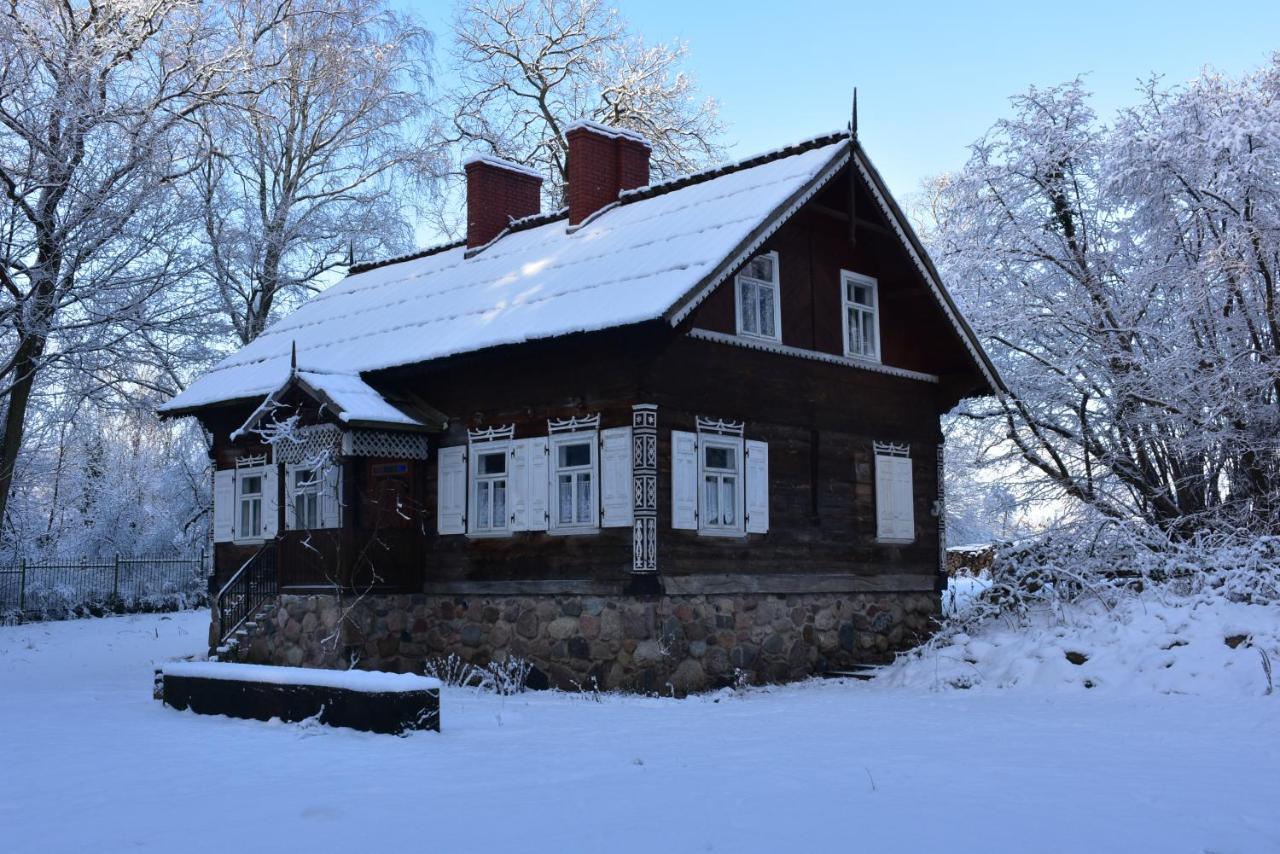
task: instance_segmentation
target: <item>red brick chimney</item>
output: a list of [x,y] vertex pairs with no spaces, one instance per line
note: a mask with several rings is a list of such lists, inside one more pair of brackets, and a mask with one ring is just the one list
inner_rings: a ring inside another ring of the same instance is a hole
[[569,126],[566,130],[568,145],[568,191],[569,225],[577,225],[594,213],[617,200],[621,191],[646,186],[649,182],[649,159],[651,147],[648,141],[631,131],[582,120]]
[[529,167],[487,155],[475,155],[464,162],[467,188],[467,247],[471,249],[486,245],[508,227],[510,221],[540,213],[540,190],[543,176]]

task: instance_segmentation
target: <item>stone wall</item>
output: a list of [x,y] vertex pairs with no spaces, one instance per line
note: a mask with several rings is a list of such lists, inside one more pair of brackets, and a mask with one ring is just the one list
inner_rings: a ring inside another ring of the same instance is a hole
[[926,636],[939,610],[939,596],[926,593],[879,593],[875,594],[760,594],[620,597],[564,596],[476,596],[380,595],[341,599],[332,595],[283,595],[241,647],[241,658],[252,662],[322,667],[357,667],[402,672],[422,672],[425,660],[453,653],[478,666],[513,655],[527,659],[556,687],[684,694],[728,685],[739,679],[756,684],[785,682],[820,673],[890,660],[894,652],[912,647]]

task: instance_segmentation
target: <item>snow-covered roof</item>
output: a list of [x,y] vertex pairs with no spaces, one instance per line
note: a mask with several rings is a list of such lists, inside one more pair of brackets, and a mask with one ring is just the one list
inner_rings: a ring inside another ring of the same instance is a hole
[[324,373],[300,370],[298,376],[309,388],[323,395],[338,410],[335,414],[344,423],[353,424],[365,422],[412,427],[422,427],[422,423],[391,404],[356,374]]
[[800,193],[832,174],[851,149],[847,134],[834,134],[709,173],[625,194],[618,203],[573,229],[564,217],[514,227],[479,253],[468,253],[460,243],[396,262],[360,269],[316,296],[220,363],[160,408],[172,415],[219,403],[256,398],[277,391],[290,377],[292,348],[296,345],[299,370],[323,378],[327,392],[350,400],[354,408],[393,409],[357,377],[358,373],[422,362],[491,347],[659,319],[717,273],[725,261],[763,237],[762,227]]

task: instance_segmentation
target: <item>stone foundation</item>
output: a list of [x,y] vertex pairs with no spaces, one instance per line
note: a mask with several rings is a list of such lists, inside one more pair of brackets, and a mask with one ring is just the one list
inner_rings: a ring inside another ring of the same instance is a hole
[[915,646],[926,636],[939,612],[939,596],[931,593],[826,593],[605,597],[577,595],[505,596],[370,595],[360,598],[329,595],[282,595],[242,645],[239,657],[250,662],[333,668],[344,667],[421,673],[426,660],[454,653],[476,666],[514,655],[530,661],[554,687],[630,691],[682,695],[741,682],[773,684],[890,660],[895,652]]

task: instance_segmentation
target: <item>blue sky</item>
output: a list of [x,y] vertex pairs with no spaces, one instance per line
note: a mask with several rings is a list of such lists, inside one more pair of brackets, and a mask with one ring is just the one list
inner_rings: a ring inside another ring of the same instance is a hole
[[[619,0],[616,7],[649,42],[681,37],[690,44],[688,67],[706,93],[720,99],[732,157],[739,158],[845,125],[852,86],[859,88],[861,138],[895,193],[904,196],[916,191],[922,179],[963,165],[966,147],[1008,109],[1007,97],[1032,85],[1049,85],[1083,73],[1103,117],[1134,100],[1137,81],[1157,71],[1173,82],[1194,77],[1205,65],[1233,75],[1258,67],[1280,46],[1280,3],[1237,0],[1229,4],[1178,2],[1145,3],[1111,2],[1036,3],[1032,2],[897,3],[873,2],[704,2],[700,0]],[[444,0],[395,0],[400,7],[418,13],[438,36],[441,55],[447,47],[452,4]]]

